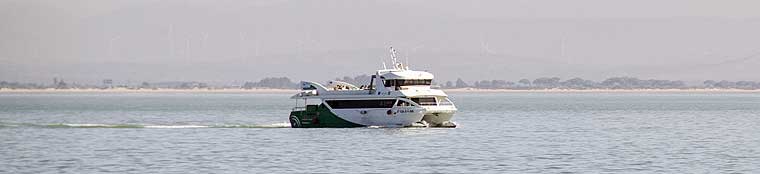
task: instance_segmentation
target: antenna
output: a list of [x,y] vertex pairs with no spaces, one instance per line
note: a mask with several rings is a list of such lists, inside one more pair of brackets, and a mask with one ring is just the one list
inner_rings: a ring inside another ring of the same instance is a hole
[[399,62],[397,58],[397,53],[395,49],[394,50],[392,46],[390,47],[391,57],[392,63],[394,67],[394,69],[401,70],[405,69],[403,63]]
[[409,55],[408,53],[410,52],[405,52],[405,59],[406,63],[405,61],[405,67],[404,67],[407,71],[409,68],[409,58],[408,60]]
[[393,62],[391,62],[394,66],[397,62],[396,55],[396,51],[394,50],[392,46],[391,45],[389,52],[390,50],[391,56],[391,61]]

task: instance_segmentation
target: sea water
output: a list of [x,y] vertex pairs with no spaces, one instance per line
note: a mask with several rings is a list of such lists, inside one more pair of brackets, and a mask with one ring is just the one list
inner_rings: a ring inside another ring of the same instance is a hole
[[214,93],[0,93],[0,173],[760,173],[760,93],[680,92],[625,92],[611,93],[593,92],[571,93],[520,92],[516,93],[450,93],[459,110],[453,119],[458,124],[458,128],[392,128],[290,129],[286,118],[296,101],[288,99],[290,94]]

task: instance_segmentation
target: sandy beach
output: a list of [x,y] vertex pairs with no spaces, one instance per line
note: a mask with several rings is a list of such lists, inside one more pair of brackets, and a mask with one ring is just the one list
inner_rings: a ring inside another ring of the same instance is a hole
[[729,89],[523,89],[488,89],[466,88],[459,88],[455,89],[444,89],[445,92],[458,93],[502,93],[539,92],[555,92],[559,93],[566,92],[573,92],[606,93],[622,92],[626,93],[647,92],[703,92],[707,93],[714,92],[744,93],[760,93],[760,90]]
[[[245,89],[235,88],[213,89],[130,89],[124,88],[102,89],[55,89],[51,88],[47,89],[16,89],[0,88],[0,93],[86,93],[298,93],[297,89],[275,89],[267,88]],[[523,90],[513,89],[488,89],[466,88],[458,88],[456,89],[442,89],[446,92],[453,93],[539,93],[544,92],[551,93],[576,92],[599,93],[613,93],[620,92],[625,93],[648,92],[690,92],[709,93],[713,92],[728,93],[760,93],[760,90],[728,89],[527,89]]]
[[70,93],[137,93],[295,93],[299,90],[291,89],[268,89],[264,88],[258,89],[242,89],[238,88],[220,89],[152,89],[130,89],[124,88],[102,89],[55,89],[51,88],[47,89],[13,89],[1,88],[0,93]]

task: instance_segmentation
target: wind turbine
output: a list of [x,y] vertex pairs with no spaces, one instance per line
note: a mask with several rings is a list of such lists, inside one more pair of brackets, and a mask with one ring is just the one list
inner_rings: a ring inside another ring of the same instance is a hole
[[566,36],[564,35],[563,34],[560,40],[560,57],[561,59],[565,59],[566,64],[570,64],[572,63],[569,56],[568,58],[566,55]]
[[260,46],[260,42],[258,38],[255,40],[255,55],[257,58],[260,54],[259,53]]
[[246,39],[246,33],[242,32],[239,32],[239,56],[243,59],[245,59],[246,55],[245,51],[244,46]]
[[171,57],[173,57],[175,56],[174,47],[174,40],[173,36],[174,30],[174,26],[173,24],[169,24],[169,29],[167,33],[167,38],[169,41],[169,52]]
[[191,49],[191,35],[188,34],[186,38],[186,47],[184,52],[185,58],[189,60],[190,59]]
[[108,44],[108,56],[109,58],[113,58],[113,43],[117,40],[121,38],[118,34],[117,36],[111,37]]
[[206,43],[209,37],[209,34],[205,32],[202,32],[201,35],[200,41],[199,45],[200,49],[205,50],[206,48]]
[[491,52],[488,42],[485,40],[485,36],[481,37],[481,54],[487,56],[492,54],[492,50]]

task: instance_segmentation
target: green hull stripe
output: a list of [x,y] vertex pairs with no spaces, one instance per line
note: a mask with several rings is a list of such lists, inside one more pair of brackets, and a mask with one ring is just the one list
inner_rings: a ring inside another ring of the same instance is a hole
[[324,104],[317,105],[311,105],[307,106],[305,111],[292,111],[290,115],[291,127],[314,128],[342,128],[359,127],[363,127],[364,125],[357,124],[343,119],[339,117],[329,110]]

